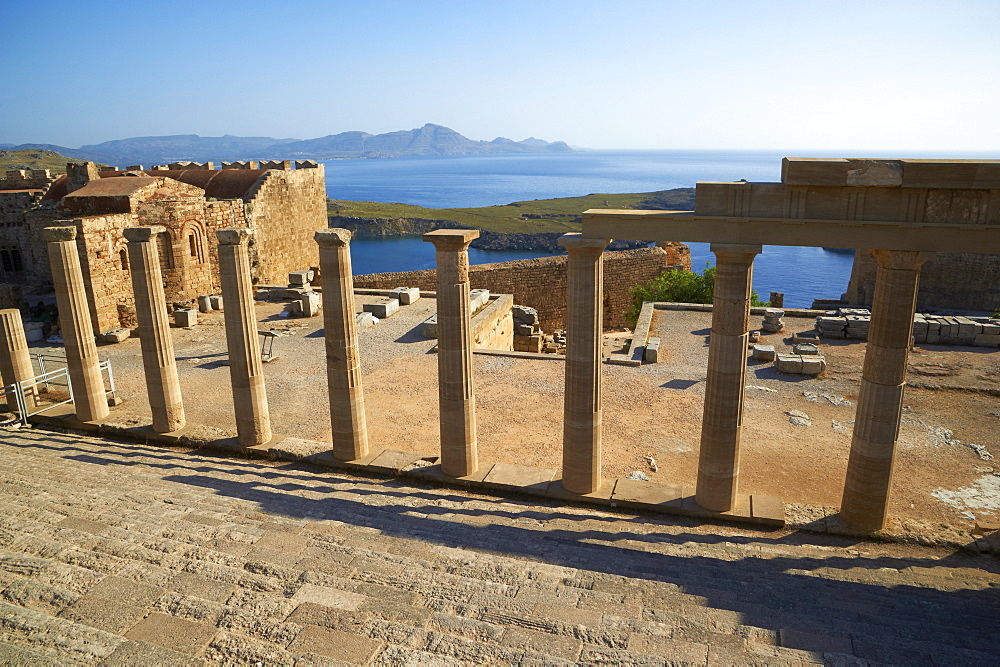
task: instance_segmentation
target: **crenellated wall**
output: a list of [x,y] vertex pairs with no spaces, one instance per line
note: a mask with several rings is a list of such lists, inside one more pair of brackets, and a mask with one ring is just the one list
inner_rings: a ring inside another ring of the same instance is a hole
[[[214,163],[177,162],[147,171],[138,166],[97,170],[92,164],[74,165],[69,176],[52,179],[46,173],[13,172],[0,181],[0,261],[0,281],[38,287],[52,284],[47,255],[41,232],[47,226],[73,223],[79,230],[79,246],[95,331],[134,326],[134,305],[123,234],[125,227],[161,225],[167,229],[158,241],[167,301],[185,303],[202,294],[216,293],[220,285],[215,231],[226,228],[251,226],[256,232],[251,254],[253,280],[285,282],[290,271],[317,264],[313,232],[327,227],[324,167],[312,161],[286,161],[265,161],[223,166],[253,171],[236,173],[213,169]],[[18,271],[3,270],[16,252]]]

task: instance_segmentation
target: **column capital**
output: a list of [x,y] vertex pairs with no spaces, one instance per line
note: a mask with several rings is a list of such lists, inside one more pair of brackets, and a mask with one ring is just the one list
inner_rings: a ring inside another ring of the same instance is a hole
[[252,230],[245,228],[231,228],[229,229],[221,229],[216,231],[216,235],[220,245],[246,245],[252,235]]
[[47,243],[70,241],[75,241],[78,231],[75,226],[60,226],[58,227],[47,227],[42,230],[43,238]]
[[344,247],[348,246],[354,233],[344,228],[331,228],[331,229],[316,231],[314,235],[314,240],[318,243],[320,247]]
[[603,250],[612,240],[607,238],[591,238],[583,237],[582,233],[576,232],[563,234],[558,240],[558,245],[565,248],[569,251],[571,249],[581,249],[586,248]]
[[762,253],[762,245],[756,244],[743,244],[721,243],[710,243],[710,251],[714,253],[741,254],[748,254],[755,255]]
[[936,253],[932,252],[895,250],[872,249],[871,252],[880,268],[892,270],[917,270],[927,261],[933,259]]
[[153,226],[133,227],[124,229],[123,234],[126,240],[130,242],[148,242],[153,239],[157,235],[166,231],[166,227],[159,225],[151,225]]
[[458,251],[465,250],[472,241],[480,236],[480,231],[475,229],[440,229],[423,234],[423,241],[433,243],[437,250],[453,250]]

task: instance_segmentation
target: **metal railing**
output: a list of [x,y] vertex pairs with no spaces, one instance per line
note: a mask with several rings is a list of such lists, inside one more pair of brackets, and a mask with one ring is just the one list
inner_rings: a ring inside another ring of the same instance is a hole
[[[34,359],[39,368],[39,374],[31,378],[0,387],[0,397],[4,397],[9,407],[13,396],[18,416],[17,420],[25,427],[28,423],[28,418],[66,404],[75,403],[73,392],[65,357],[48,354],[34,354]],[[62,401],[39,404],[37,398],[50,391],[50,385],[64,386],[69,397]],[[103,377],[105,373],[107,377],[106,392],[113,397],[116,392],[113,370],[109,359],[98,363]],[[49,371],[46,362],[50,365],[54,362],[62,364],[61,368]],[[34,408],[29,408],[28,395],[35,396]],[[43,392],[38,389],[44,387]]]

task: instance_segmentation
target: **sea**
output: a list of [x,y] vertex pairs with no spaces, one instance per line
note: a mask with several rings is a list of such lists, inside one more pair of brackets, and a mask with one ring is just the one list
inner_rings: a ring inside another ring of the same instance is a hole
[[[329,197],[347,200],[403,203],[435,208],[492,206],[514,202],[601,193],[635,193],[694,186],[697,181],[780,181],[781,158],[788,156],[826,156],[834,153],[814,150],[750,151],[580,151],[575,153],[421,157],[335,160],[325,162]],[[815,298],[838,298],[846,290],[853,261],[853,252],[834,249],[787,246],[765,246],[754,264],[753,287],[765,301],[772,291],[784,293],[785,307],[809,307]],[[352,241],[352,264],[355,275],[435,268],[433,247],[418,237],[395,237],[382,240],[358,239]],[[944,153],[908,151],[836,151],[836,156],[863,156],[885,158],[996,158],[982,153]],[[493,251],[470,249],[470,262],[477,264],[547,256],[547,252]],[[707,243],[690,243],[693,269],[700,270],[715,263]]]

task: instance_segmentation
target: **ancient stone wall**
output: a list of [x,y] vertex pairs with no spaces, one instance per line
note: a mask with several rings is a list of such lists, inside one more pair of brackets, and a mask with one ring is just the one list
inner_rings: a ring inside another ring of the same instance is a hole
[[[917,310],[949,309],[991,312],[1000,307],[1000,255],[990,255],[966,253],[939,253],[922,266],[919,280]],[[871,252],[863,249],[855,252],[855,259],[846,296],[847,304],[869,307],[872,303],[877,265]]]
[[[541,326],[546,331],[565,328],[566,290],[567,284],[566,255],[470,266],[470,284],[473,289],[489,289],[492,293],[513,294],[515,303],[538,309]],[[628,326],[623,314],[631,307],[630,287],[651,280],[662,273],[667,255],[661,247],[604,253],[604,327],[611,328]],[[361,275],[354,277],[354,285],[359,288],[390,289],[400,286],[409,286],[431,291],[436,290],[436,275],[434,270]]]
[[513,340],[514,324],[512,311],[513,301],[511,295],[500,295],[490,299],[488,303],[480,312],[473,316],[471,324],[471,335],[474,348],[507,351],[513,351]]
[[54,179],[48,169],[36,170],[27,169],[29,170],[7,170],[4,177],[0,179],[0,190],[39,189],[47,189]]
[[325,171],[322,164],[309,168],[301,167],[294,170],[270,170],[259,183],[256,190],[247,200],[249,226],[255,230],[253,245],[250,249],[251,271],[256,282],[286,284],[288,272],[318,266],[318,250],[313,238],[315,231],[327,228]]
[[96,334],[122,326],[136,326],[134,320],[134,303],[127,260],[122,264],[124,247],[123,229],[137,225],[135,214],[118,213],[99,216],[90,216],[73,220],[78,229],[77,240],[85,287],[90,297],[91,319]]

